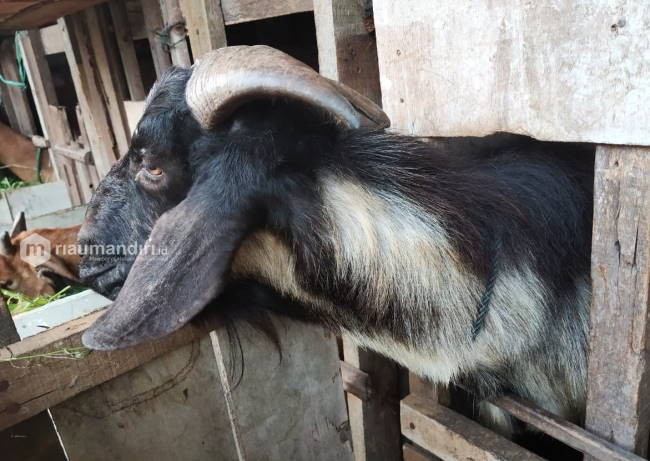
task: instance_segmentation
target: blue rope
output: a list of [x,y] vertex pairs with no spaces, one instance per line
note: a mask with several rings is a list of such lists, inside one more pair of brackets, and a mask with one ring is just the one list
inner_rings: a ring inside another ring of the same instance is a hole
[[486,284],[486,288],[477,307],[477,314],[473,324],[471,333],[472,337],[472,341],[475,341],[478,335],[483,328],[486,317],[489,311],[495,283],[497,278],[498,267],[502,244],[501,238],[497,237],[494,244],[492,256],[492,261],[489,275]]
[[16,32],[15,37],[15,50],[17,66],[19,74],[20,81],[15,81],[6,79],[0,73],[0,82],[7,85],[19,87],[23,89],[27,88],[26,77],[26,72],[25,67],[23,62],[23,58],[18,38],[20,32]]

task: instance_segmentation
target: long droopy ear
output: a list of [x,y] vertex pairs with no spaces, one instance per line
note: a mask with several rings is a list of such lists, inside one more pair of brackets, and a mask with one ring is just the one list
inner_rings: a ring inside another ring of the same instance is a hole
[[181,327],[202,310],[205,305],[222,291],[224,276],[229,267],[234,254],[249,228],[248,221],[250,214],[243,203],[212,196],[208,182],[192,187],[185,200],[161,216],[155,225],[145,247],[136,259],[124,284],[115,301],[101,317],[83,334],[82,341],[86,347],[99,350],[109,350],[127,347],[159,338]]

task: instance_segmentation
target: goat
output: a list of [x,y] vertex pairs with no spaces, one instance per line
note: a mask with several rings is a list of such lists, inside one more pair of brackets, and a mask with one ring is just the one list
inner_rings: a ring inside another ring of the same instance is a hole
[[[461,382],[483,399],[512,391],[567,419],[579,420],[585,406],[593,161],[593,149],[582,145],[538,142],[529,138],[493,136],[483,139],[452,139],[431,144],[387,132],[388,119],[378,107],[349,88],[325,78],[282,52],[263,46],[222,48],[206,55],[190,69],[172,68],[152,88],[127,154],[116,163],[97,188],[80,233],[80,246],[123,245],[134,241],[143,248],[136,258],[125,254],[108,259],[85,253],[81,267],[82,280],[115,302],[83,335],[83,343],[91,349],[115,349],[158,338],[182,326],[208,305],[226,315],[247,315],[251,310],[264,309],[327,326],[439,383]],[[506,432],[510,421],[495,411],[492,416]],[[477,307],[483,298],[482,310],[477,321]]]
[[[72,283],[78,283],[78,275],[80,259],[76,243],[80,225],[62,228],[26,230],[24,214],[20,215],[10,232],[5,232],[0,239],[0,287],[25,294],[31,297],[53,294]],[[48,261],[36,267],[29,264],[20,257],[20,245],[22,241],[33,234],[37,234],[50,241],[50,253]]]
[[[12,172],[22,180],[30,183],[39,180],[36,176],[36,148],[30,139],[16,132],[4,124],[0,123],[0,138],[2,141],[0,144],[0,162],[10,169]],[[45,182],[54,180],[54,173],[53,168],[50,162],[48,152],[44,151],[41,157],[41,168],[40,179]]]

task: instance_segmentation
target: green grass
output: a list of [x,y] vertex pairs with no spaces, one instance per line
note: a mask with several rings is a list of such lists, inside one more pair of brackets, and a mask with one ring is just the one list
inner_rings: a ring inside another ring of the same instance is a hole
[[24,181],[10,177],[5,177],[0,180],[0,190],[14,190],[20,188],[29,186],[30,184]]
[[32,298],[24,294],[4,289],[0,289],[0,292],[5,296],[8,309],[12,315],[15,315],[23,313],[42,307],[51,302],[86,290],[86,287],[74,286],[67,286],[55,294],[48,296],[44,295]]

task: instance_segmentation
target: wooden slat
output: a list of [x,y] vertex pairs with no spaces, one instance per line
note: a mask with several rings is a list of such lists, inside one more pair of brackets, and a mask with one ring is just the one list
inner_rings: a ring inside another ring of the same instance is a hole
[[170,55],[163,47],[157,34],[164,26],[159,0],[141,0],[142,7],[146,31],[153,59],[157,77],[160,77],[171,65],[171,59]]
[[369,401],[372,395],[372,386],[369,375],[356,367],[344,361],[341,361],[341,372],[344,391],[352,394],[364,402]]
[[100,3],[106,0],[39,0],[30,2],[30,4],[8,16],[0,18],[0,32],[11,33],[16,30],[32,29],[56,22],[58,18],[78,11]]
[[48,55],[59,53],[64,53],[63,38],[61,32],[61,27],[56,24],[49,26],[39,29],[41,36],[42,41],[44,48],[45,54]]
[[522,134],[545,140],[637,145],[650,145],[650,60],[647,55],[650,44],[650,9],[647,2],[629,0],[532,2],[453,0],[409,0],[407,4],[393,0],[373,0],[385,111],[391,119],[394,130],[424,137],[483,136],[498,131]]
[[83,163],[89,163],[92,158],[92,154],[90,150],[86,148],[80,148],[69,146],[54,145],[52,148],[56,154],[64,156],[72,160]]
[[650,365],[648,353],[649,343],[650,275],[650,148],[598,146],[596,155],[594,216],[591,272],[593,284],[592,293],[588,397],[586,426],[590,431],[642,456],[646,456],[650,429]]
[[223,47],[227,45],[224,20],[221,8],[221,0],[180,0],[181,9],[186,22],[186,26],[190,40],[193,57],[195,61],[208,51]]
[[[28,97],[28,90],[16,86],[0,84],[2,91],[2,100],[8,116],[10,125],[14,130],[19,132],[25,136],[30,137],[37,132]],[[13,39],[5,39],[0,45],[0,71],[5,79],[13,81],[20,81],[16,58],[16,47]]]
[[143,84],[141,73],[133,42],[133,38],[130,27],[125,2],[122,0],[110,0],[109,6],[113,24],[115,30],[115,37],[118,46],[131,100],[137,101],[144,100],[146,96]]
[[185,27],[182,23],[184,20],[180,7],[179,0],[159,0],[162,17],[166,27],[177,23],[177,25],[169,29],[169,46],[172,64],[183,67],[191,67],[191,61],[186,39]]
[[310,11],[313,9],[312,0],[221,0],[221,6],[225,22],[227,25],[253,21],[274,17],[302,12]]
[[439,461],[439,458],[434,456],[422,449],[410,443],[405,443],[403,446],[403,461]]
[[32,356],[81,345],[81,335],[86,328],[104,312],[100,311],[56,327],[12,345],[0,348],[0,424],[0,430],[11,426],[90,388],[122,374],[139,366],[162,354],[200,338],[217,325],[203,322],[198,326],[190,324],[161,340],[122,350],[107,352],[94,352],[80,359],[70,359],[38,358],[7,362],[2,360],[24,356]]
[[[50,151],[57,160],[62,171],[62,178],[65,182],[72,205],[77,206],[83,203],[83,194],[77,180],[76,162],[68,156],[56,157],[61,151],[51,147]],[[51,123],[51,130],[52,142],[59,144],[68,144],[72,142],[72,135],[70,130],[65,107],[61,107],[49,106]]]
[[417,396],[410,395],[401,402],[401,420],[402,434],[410,440],[446,461],[471,459],[475,461],[515,460],[519,461],[534,460],[539,461],[543,459],[452,410]]
[[505,396],[491,402],[524,422],[573,448],[602,461],[643,461],[644,459],[617,446],[597,436],[574,424],[560,418],[543,409],[521,399],[515,396]]

